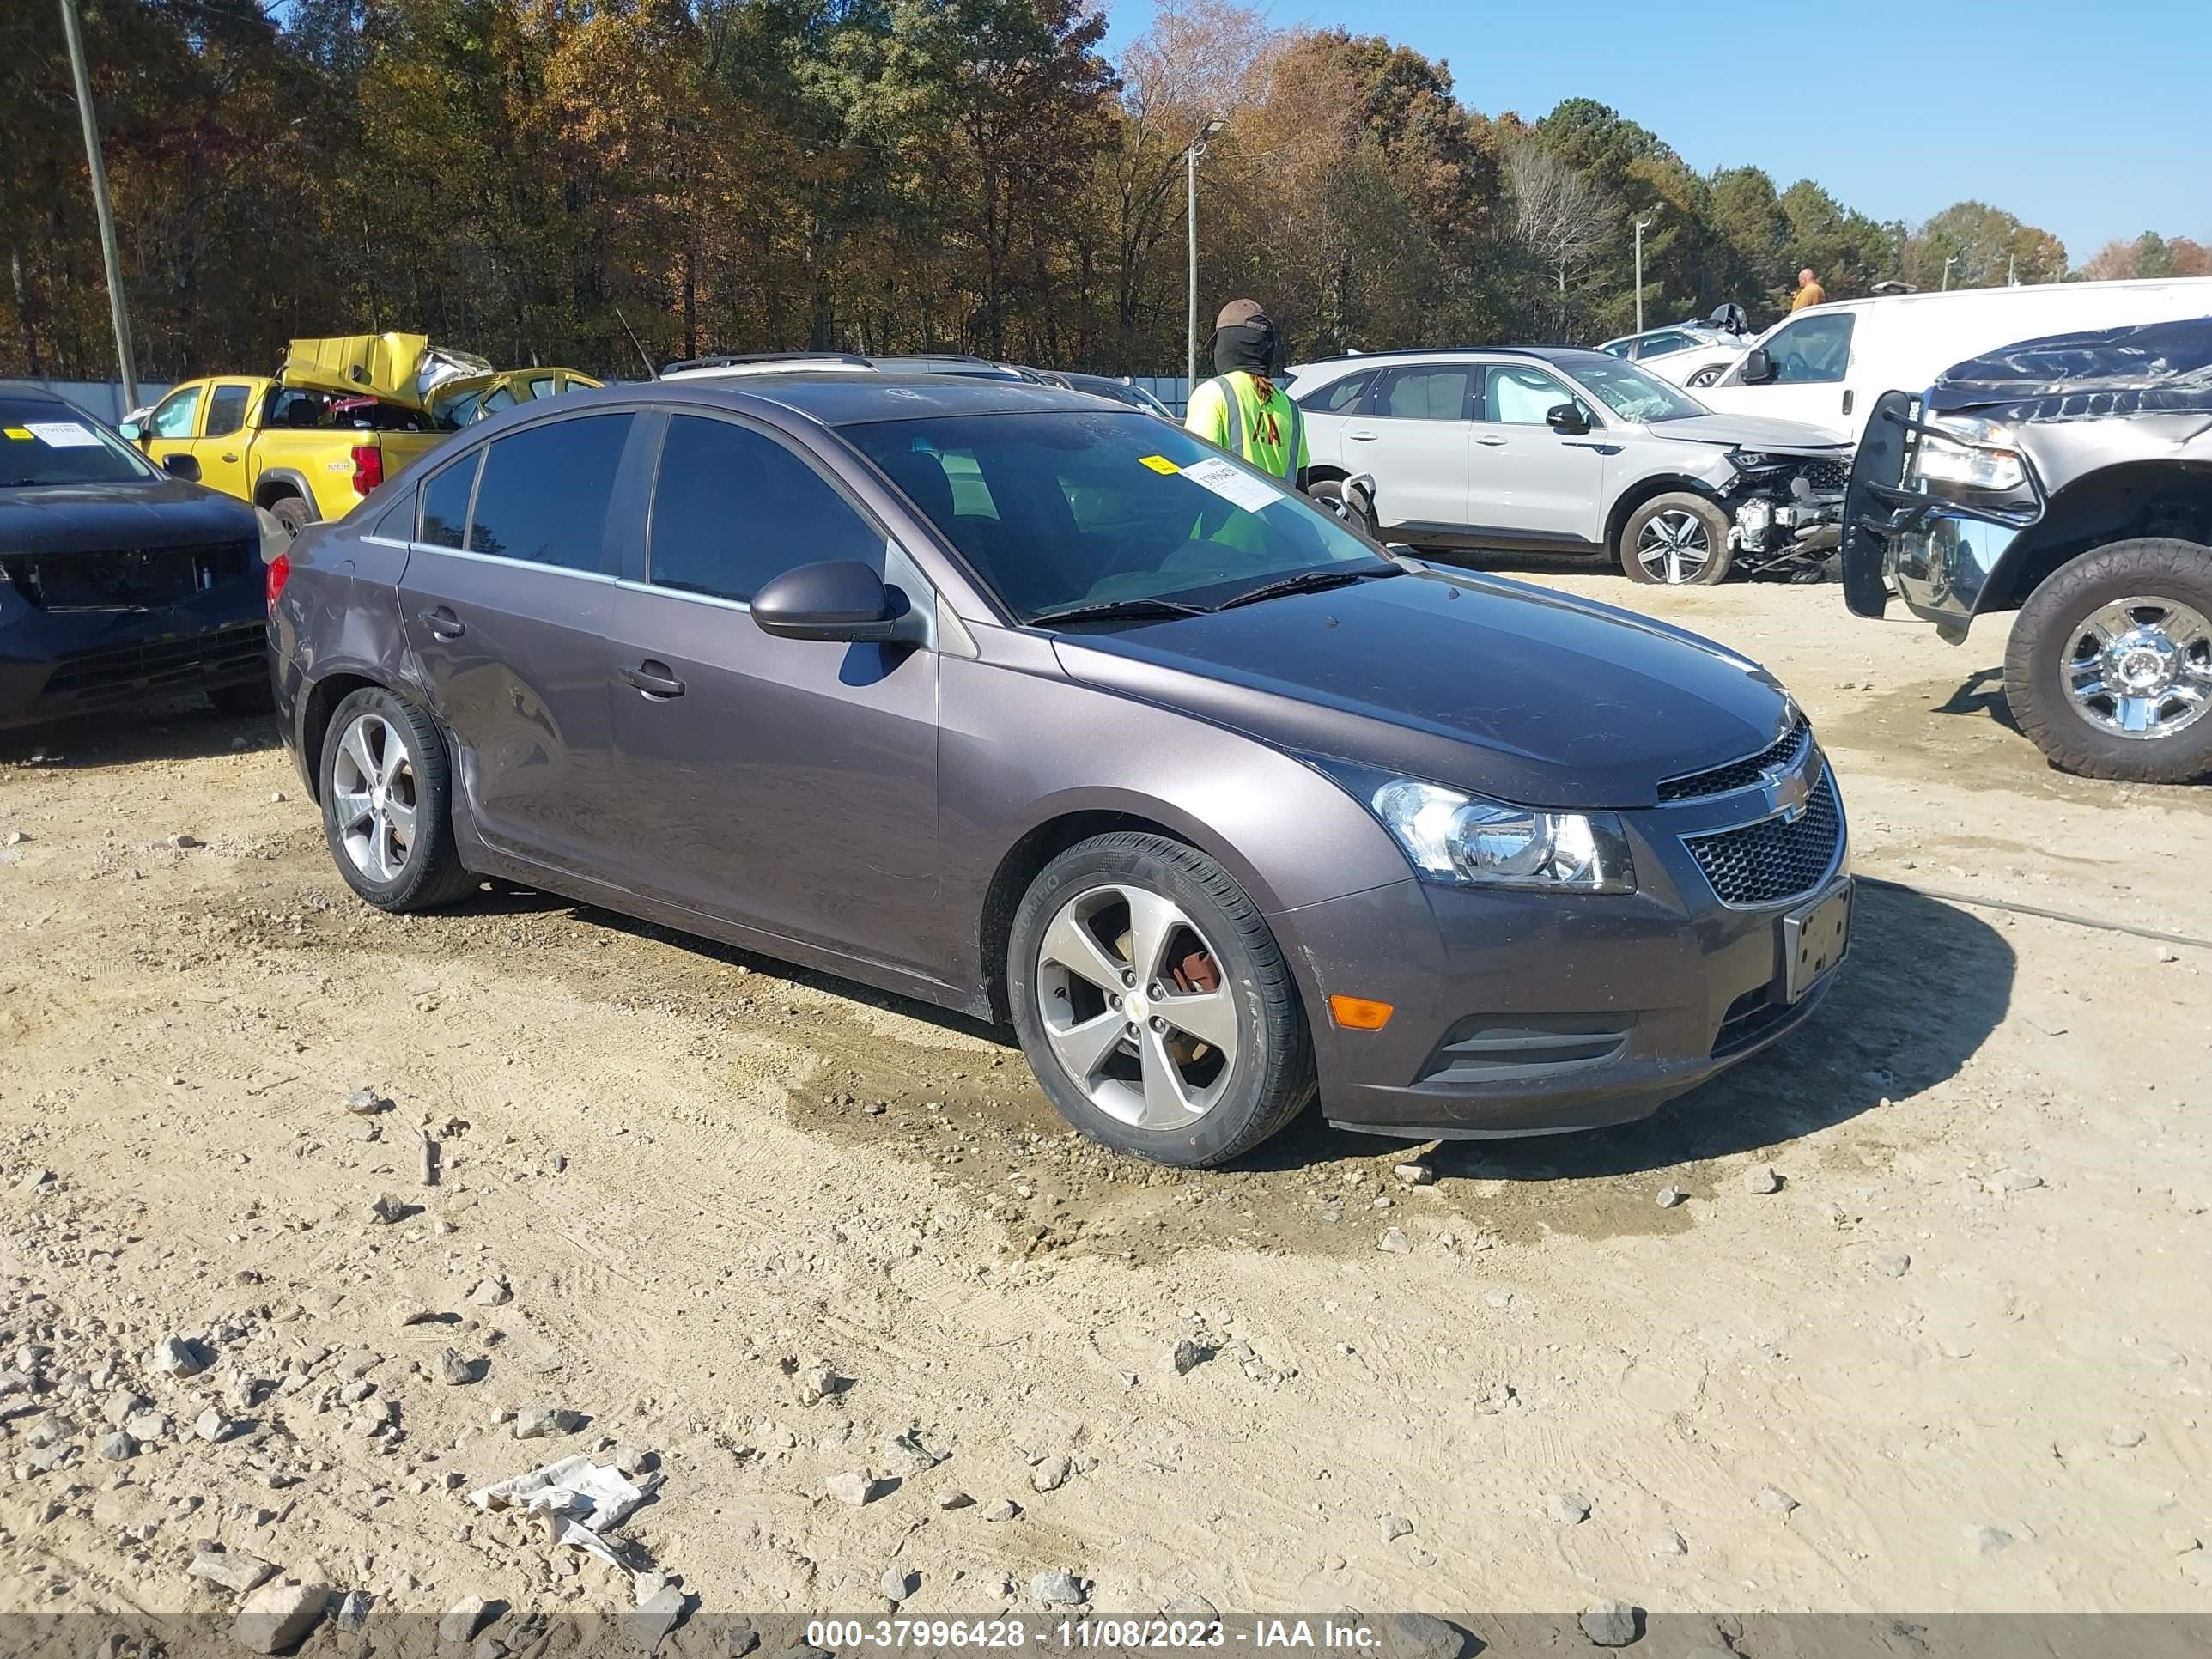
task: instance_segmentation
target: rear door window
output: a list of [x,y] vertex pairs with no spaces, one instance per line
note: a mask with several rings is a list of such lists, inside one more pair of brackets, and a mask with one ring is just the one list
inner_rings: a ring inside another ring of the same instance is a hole
[[1468,415],[1474,371],[1468,367],[1403,368],[1386,372],[1370,406],[1374,414],[1392,418],[1439,420],[1462,420]]
[[803,565],[839,560],[860,561],[881,575],[885,567],[885,538],[814,468],[783,443],[750,428],[707,417],[678,415],[670,421],[654,488],[649,536],[648,579],[656,586],[747,603],[774,576]]
[[211,438],[227,435],[239,431],[244,425],[251,391],[246,385],[225,384],[215,387],[210,397],[204,435]]
[[615,480],[633,417],[621,413],[550,421],[518,431],[488,446],[470,521],[467,550],[579,572],[606,570],[605,528]]
[[481,450],[435,473],[421,490],[422,514],[420,532],[415,539],[429,545],[460,549],[465,543],[470,500],[482,459]]
[[1320,387],[1297,400],[1302,408],[1310,411],[1328,413],[1348,412],[1358,401],[1374,378],[1373,371],[1360,371],[1345,376]]

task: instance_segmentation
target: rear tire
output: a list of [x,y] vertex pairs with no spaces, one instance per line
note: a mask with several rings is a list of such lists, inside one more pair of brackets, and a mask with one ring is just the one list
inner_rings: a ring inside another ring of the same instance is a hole
[[340,874],[360,898],[392,914],[427,910],[451,903],[476,891],[480,881],[460,863],[452,824],[450,765],[441,735],[426,714],[387,690],[372,687],[356,691],[340,702],[328,725],[320,757],[319,780],[325,839]]
[[1370,540],[1379,540],[1376,524],[1370,502],[1364,490],[1347,488],[1348,480],[1329,480],[1316,482],[1304,492],[1318,505],[1343,521],[1347,526]]
[[1218,861],[1157,833],[1130,831],[1094,836],[1058,856],[1040,872],[1018,906],[1009,934],[1007,980],[1010,1006],[1024,1050],[1046,1094],[1073,1127],[1112,1149],[1166,1164],[1201,1168],[1229,1161],[1279,1132],[1316,1096],[1315,1057],[1303,1005],[1286,962],[1257,907]]
[[1717,505],[1702,495],[1682,490],[1660,495],[1639,505],[1624,522],[1615,548],[1620,563],[1629,579],[1638,583],[1675,586],[1712,586],[1724,580],[1731,567],[1730,520]]
[[[2108,544],[2058,568],[2035,590],[2015,619],[2005,658],[2005,690],[2014,718],[2054,765],[2082,777],[2176,785],[2212,775],[2212,547],[2172,538],[2138,538]],[[2130,686],[2129,673],[2142,674],[2148,694],[2124,700],[2112,694]],[[2124,733],[2130,702],[2145,734]],[[2115,649],[2103,648],[2099,627],[2121,644]],[[2161,686],[2194,694],[2178,696],[2160,697]],[[2172,647],[2164,671],[2159,659]]]
[[295,538],[313,520],[307,503],[296,495],[287,494],[278,496],[269,504],[267,511],[283,525],[289,534]]

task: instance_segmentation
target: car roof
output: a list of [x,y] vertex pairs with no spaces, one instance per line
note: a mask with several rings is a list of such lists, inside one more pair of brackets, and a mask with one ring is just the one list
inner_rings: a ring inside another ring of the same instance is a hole
[[765,403],[829,427],[951,416],[1049,412],[1101,413],[1098,399],[1091,395],[1022,380],[912,373],[841,374],[826,366],[769,374],[720,377],[706,374],[580,393],[545,404],[549,410],[577,409],[581,399],[640,399],[758,410]]
[[39,401],[73,409],[76,407],[66,398],[47,387],[28,381],[0,379],[0,395],[14,399]]
[[1419,349],[1358,354],[1291,366],[1299,380],[1334,379],[1358,368],[1412,364],[1461,358],[1534,359],[1568,369],[1584,364],[1612,365],[1619,361],[1593,349],[1547,346],[1486,346]]

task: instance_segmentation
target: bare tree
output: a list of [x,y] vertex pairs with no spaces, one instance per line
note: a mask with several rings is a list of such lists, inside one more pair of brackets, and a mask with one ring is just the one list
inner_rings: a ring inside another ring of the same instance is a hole
[[1513,201],[1513,233],[1521,247],[1550,276],[1557,295],[1557,326],[1563,338],[1566,331],[1569,283],[1601,250],[1613,214],[1602,194],[1582,174],[1532,138],[1517,143],[1507,158],[1506,174]]

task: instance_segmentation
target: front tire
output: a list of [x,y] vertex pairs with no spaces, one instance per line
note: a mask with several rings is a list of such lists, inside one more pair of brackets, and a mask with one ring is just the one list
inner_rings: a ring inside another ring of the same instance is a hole
[[1716,503],[1695,493],[1682,491],[1660,495],[1638,507],[1624,523],[1616,544],[1617,556],[1627,577],[1638,583],[1674,586],[1712,586],[1726,579],[1731,562],[1729,519]]
[[1095,836],[1059,855],[1039,873],[1017,909],[1009,937],[1008,991],[1016,1030],[1039,1083],[1063,1115],[1086,1135],[1117,1151],[1178,1167],[1208,1167],[1236,1158],[1284,1128],[1316,1095],[1311,1035],[1291,970],[1257,907],[1218,861],[1156,833],[1128,831]]
[[2106,544],[2062,567],[2035,589],[2014,622],[2005,658],[2006,697],[2020,726],[2060,769],[2094,779],[2182,784],[2212,774],[2212,547],[2171,538],[2139,538]]
[[478,879],[461,865],[452,826],[450,767],[441,734],[425,714],[382,688],[364,688],[343,699],[331,717],[320,757],[320,790],[325,839],[341,875],[360,898],[392,914],[425,910],[451,903],[475,890]]

